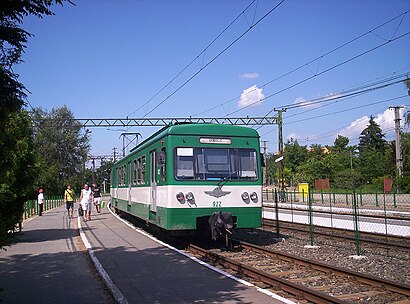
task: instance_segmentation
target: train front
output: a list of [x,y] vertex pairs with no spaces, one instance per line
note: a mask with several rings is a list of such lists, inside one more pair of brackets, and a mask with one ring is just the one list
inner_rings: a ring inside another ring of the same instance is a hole
[[173,177],[174,183],[170,198],[176,204],[172,211],[177,213],[173,218],[175,225],[184,229],[190,227],[199,230],[210,229],[213,240],[223,236],[232,234],[235,229],[256,228],[261,226],[262,200],[262,186],[261,157],[259,147],[259,137],[256,131],[250,128],[230,126],[216,126],[208,129],[206,135],[186,134],[182,137],[178,136],[172,138],[173,152]]

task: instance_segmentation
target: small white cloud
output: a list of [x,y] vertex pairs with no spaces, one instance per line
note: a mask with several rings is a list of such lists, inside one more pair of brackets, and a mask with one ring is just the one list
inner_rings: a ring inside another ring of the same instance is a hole
[[259,77],[260,75],[257,73],[245,73],[239,76],[242,78],[249,79],[254,79]]
[[247,89],[243,90],[239,101],[238,102],[238,107],[243,108],[249,106],[254,106],[261,105],[263,101],[264,98],[263,89],[258,88],[255,84],[253,86]]
[[[359,138],[361,132],[368,126],[370,118],[369,116],[364,116],[354,121],[347,127],[340,131],[339,134],[351,138],[349,139]],[[391,109],[386,109],[384,112],[379,114],[374,117],[374,121],[379,125],[383,133],[386,133],[394,129],[395,125],[394,119],[395,119],[394,115],[394,111]],[[401,109],[401,116],[405,109]],[[403,119],[401,123],[403,126]]]
[[297,97],[294,102],[294,104],[300,105],[303,108],[310,108],[308,109],[319,108],[320,106],[320,104],[318,103],[315,104],[311,102],[313,101],[307,101],[302,97]]

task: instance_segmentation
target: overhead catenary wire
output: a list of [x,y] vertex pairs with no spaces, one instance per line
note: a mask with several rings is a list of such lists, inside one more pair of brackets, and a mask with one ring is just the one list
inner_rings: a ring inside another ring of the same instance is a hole
[[[303,68],[307,67],[316,61],[321,60],[327,56],[358,40],[370,34],[374,33],[374,31],[383,27],[388,24],[401,17],[402,18],[394,34],[390,40],[394,39],[394,37],[405,16],[410,12],[410,10],[408,10],[392,18],[364,33],[346,42],[345,42],[329,51],[289,71],[257,87],[259,88],[263,88],[279,80],[300,70]],[[200,115],[218,108],[234,101],[241,97],[241,95],[232,98],[227,101],[213,107],[209,109],[196,114],[194,115]],[[238,110],[230,113],[225,116],[231,115],[235,113],[251,106],[261,101],[262,100],[258,100],[253,103],[249,104],[249,105]],[[253,93],[256,89],[245,93],[245,95]],[[263,100],[267,99],[269,97],[265,97]],[[297,85],[301,83],[297,83]]]
[[129,116],[131,116],[148,104],[163,91],[174,81],[183,73],[196,61],[222,36],[247,10],[254,4],[256,0],[253,0],[247,7],[224,28],[206,47],[194,58],[187,64],[164,86],[159,90],[147,101],[141,106],[130,114]]
[[[378,49],[388,44],[404,37],[410,34],[410,32],[407,32],[395,38],[370,49],[343,61],[318,73],[315,74],[295,83],[286,87],[267,96],[263,100],[268,99],[283,92],[295,87],[312,79],[328,72],[350,62],[365,55]],[[229,116],[245,109],[257,103],[261,102],[261,100],[258,100],[242,108],[225,115],[225,117]],[[275,107],[268,111],[265,117],[269,116],[273,111],[277,111],[278,107]]]
[[[337,111],[306,118],[298,120],[291,121],[289,122],[283,123],[283,125],[287,125],[295,123],[304,122],[310,120],[324,117],[342,113],[359,109],[379,104],[394,101],[392,100],[397,100],[408,97],[406,95],[396,97],[385,100],[375,102],[355,107]],[[283,120],[287,120],[291,117],[284,117]]]
[[142,117],[146,117],[154,111],[160,106],[168,100],[180,90],[184,87],[193,79],[223,54],[241,39],[250,31],[269,15],[279,7],[285,0],[281,0],[280,2],[271,9],[246,30],[238,37],[220,52],[215,56],[196,72],[171,93],[151,110],[146,114]]

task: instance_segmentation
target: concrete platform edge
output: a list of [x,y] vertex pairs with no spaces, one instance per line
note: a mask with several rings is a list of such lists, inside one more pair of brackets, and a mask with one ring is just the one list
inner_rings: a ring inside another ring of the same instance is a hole
[[81,238],[96,269],[103,281],[105,285],[114,298],[117,303],[122,304],[128,304],[128,302],[118,288],[113,282],[109,276],[96,256],[90,244],[83,231],[81,224],[81,219],[82,218],[78,217],[78,226],[80,233]]

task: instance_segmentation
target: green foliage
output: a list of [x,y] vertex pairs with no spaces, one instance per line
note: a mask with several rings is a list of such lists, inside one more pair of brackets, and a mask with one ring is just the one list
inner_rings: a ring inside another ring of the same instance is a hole
[[18,222],[21,217],[23,202],[33,190],[33,182],[36,170],[35,163],[35,154],[33,149],[31,123],[27,113],[22,109],[26,95],[26,88],[17,80],[18,76],[12,70],[13,65],[21,62],[21,57],[28,39],[32,35],[20,27],[25,16],[32,15],[39,17],[54,14],[48,9],[55,3],[62,4],[64,0],[20,0],[16,1],[2,1],[0,8],[0,107],[0,124],[2,128],[0,135],[0,167],[1,171],[0,182],[0,249],[7,244],[7,231]]
[[112,161],[107,161],[109,162],[105,162],[98,168],[97,169],[95,173],[96,177],[95,179],[97,183],[103,184],[105,180],[106,187],[106,191],[108,191],[111,177],[111,170],[113,163]]
[[334,142],[334,146],[335,150],[340,152],[346,150],[349,143],[349,138],[341,135],[339,134],[337,138],[336,138]]
[[361,173],[357,171],[349,168],[341,171],[336,172],[334,176],[333,183],[333,187],[341,189],[354,189],[360,186],[362,182],[362,178]]
[[75,119],[74,114],[65,106],[61,108],[54,108],[49,112],[36,108],[32,115],[35,126],[35,135],[34,139],[36,148],[39,153],[37,162],[40,164],[40,175],[38,181],[38,186],[43,186],[49,195],[61,195],[68,184],[72,184],[76,183],[80,180],[78,176],[83,176],[84,166],[89,148],[89,135]]
[[296,139],[295,141],[292,139],[286,143],[284,149],[284,153],[285,168],[289,168],[292,173],[296,173],[297,172],[297,168],[306,161],[308,157],[308,153],[307,148],[306,146],[300,146]]
[[2,120],[2,131],[0,134],[0,155],[1,159],[0,166],[0,201],[0,247],[4,246],[7,242],[7,231],[12,227],[20,220],[23,210],[23,203],[33,192],[33,182],[36,176],[34,165],[35,156],[31,134],[30,119],[25,111],[20,111],[9,115]]
[[384,139],[385,134],[383,134],[381,129],[377,123],[374,120],[373,116],[371,116],[369,121],[369,125],[361,132],[359,139],[360,140],[358,145],[359,153],[359,158],[361,153],[365,153],[369,150],[373,150],[381,152],[385,152],[386,146],[386,142]]

